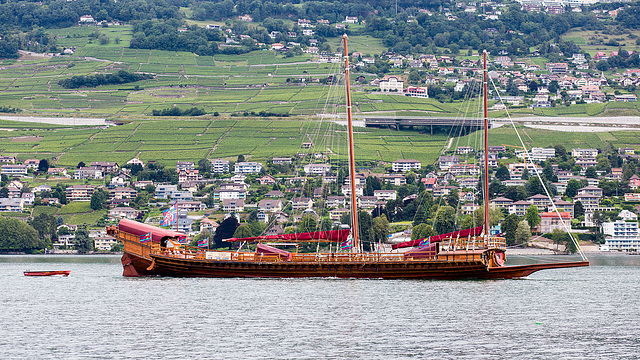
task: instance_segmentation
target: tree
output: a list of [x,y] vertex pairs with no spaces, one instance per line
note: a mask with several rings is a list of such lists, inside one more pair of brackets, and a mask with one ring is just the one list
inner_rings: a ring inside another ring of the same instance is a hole
[[372,231],[373,223],[371,216],[368,212],[364,211],[358,211],[358,220],[360,239],[363,245],[363,249],[366,251],[370,251],[370,245],[374,240],[374,232]]
[[298,232],[311,232],[316,231],[317,226],[317,222],[315,216],[311,215],[304,215],[300,221],[298,228]]
[[516,243],[521,244],[526,244],[529,240],[531,236],[531,231],[528,222],[524,220],[522,220],[518,225],[515,232],[515,239]]
[[86,164],[84,162],[80,161],[77,166],[78,169],[86,166]]
[[254,234],[253,233],[248,225],[244,224],[239,226],[238,226],[233,235],[234,238],[243,238],[250,237]]
[[86,253],[94,250],[94,245],[93,240],[89,237],[89,233],[86,226],[85,225],[79,226],[75,233],[75,246],[79,253]]
[[37,250],[43,249],[48,245],[45,241],[39,238],[38,233],[34,228],[23,221],[13,218],[0,217],[0,239],[0,249],[7,251],[25,251],[29,252]]
[[434,236],[438,234],[436,232],[431,225],[428,225],[424,223],[418,225],[413,227],[411,236],[411,240],[414,240],[423,239],[430,236]]
[[238,226],[238,222],[235,216],[229,216],[222,221],[217,229],[213,238],[214,248],[219,248],[227,245],[221,240],[225,239],[232,238]]
[[455,217],[456,212],[454,208],[450,206],[442,206],[437,210],[434,226],[435,229],[438,234],[443,234],[455,231],[456,230]]
[[576,201],[574,205],[574,217],[577,218],[584,215],[585,213],[583,205],[581,202],[582,201]]
[[495,176],[498,179],[502,181],[509,180],[510,178],[510,174],[507,168],[504,164],[501,164],[499,168],[497,170]]
[[518,201],[523,200],[527,198],[527,194],[526,189],[524,186],[508,186],[504,194],[505,197],[510,199],[514,201]]
[[426,210],[424,205],[421,204],[417,206],[417,209],[415,213],[413,221],[413,225],[414,227],[420,224],[426,223],[428,218]]
[[385,215],[383,213],[382,215],[373,219],[373,226],[374,240],[378,242],[385,242],[387,239],[390,232],[389,223]]
[[588,167],[585,172],[585,176],[588,178],[597,178],[597,174],[596,169],[595,167]]
[[537,207],[535,205],[531,205],[527,210],[525,216],[525,218],[530,228],[534,228],[536,226],[540,223],[541,219],[539,215]]
[[515,214],[510,214],[505,218],[501,224],[501,230],[505,237],[507,245],[514,245],[516,240],[515,234],[520,221],[519,217]]
[[43,213],[33,218],[29,223],[38,233],[39,238],[48,242],[50,240],[54,238],[56,233],[56,217]]
[[571,198],[575,197],[576,196],[578,191],[581,187],[581,185],[579,181],[575,179],[572,179],[568,181],[566,186],[565,195]]
[[240,154],[242,155],[238,155],[237,159],[237,163],[244,162],[245,162],[245,158],[244,155]]
[[38,171],[41,172],[47,172],[49,167],[49,164],[47,159],[41,159],[38,166]]
[[95,190],[91,197],[90,204],[91,209],[94,210],[101,210],[106,207],[106,202],[108,198],[108,193],[104,190],[100,189],[96,189],[98,190]]

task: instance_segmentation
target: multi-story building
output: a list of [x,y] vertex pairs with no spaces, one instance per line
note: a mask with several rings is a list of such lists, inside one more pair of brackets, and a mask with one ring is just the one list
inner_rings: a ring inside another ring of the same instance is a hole
[[300,198],[292,198],[291,201],[292,206],[293,210],[301,210],[310,209],[312,208],[314,203],[312,198],[298,197]]
[[190,182],[194,182],[200,180],[199,170],[195,169],[180,169],[178,172],[178,182],[181,183]]
[[396,186],[400,186],[406,184],[406,178],[404,175],[400,174],[386,174],[382,177],[383,181],[384,181]]
[[25,165],[7,164],[6,164],[1,166],[1,173],[2,175],[13,176],[26,176],[28,170],[26,166]]
[[292,158],[285,158],[275,157],[272,159],[272,163],[276,165],[287,164],[291,164],[292,162]]
[[345,207],[346,205],[346,197],[344,196],[328,196],[325,202],[325,206],[328,208],[334,208]]
[[110,193],[110,198],[113,199],[135,199],[137,195],[137,191],[128,187],[124,187],[120,188],[116,188],[111,190]]
[[259,202],[258,206],[258,210],[260,211],[267,212],[274,212],[281,211],[283,207],[282,202],[281,200],[268,199],[264,199]]
[[234,173],[239,174],[255,174],[260,173],[263,169],[263,165],[259,163],[255,162],[239,162],[234,165]]
[[213,235],[217,229],[220,225],[215,221],[205,217],[205,218],[200,221],[200,232],[204,231],[205,230],[209,231]]
[[178,191],[177,186],[178,185],[171,185],[161,184],[156,186],[155,193],[155,197],[158,199],[168,199],[172,197],[172,193],[176,192]]
[[23,162],[23,166],[24,165],[29,169],[37,170],[39,166],[40,162],[40,160],[36,159],[28,159]]
[[229,161],[222,159],[212,159],[211,162],[212,167],[211,171],[214,173],[225,173],[229,172]]
[[23,209],[23,202],[21,199],[17,198],[0,198],[0,211],[5,212],[21,212]]
[[520,201],[514,202],[510,205],[509,206],[509,214],[515,214],[518,216],[524,216],[529,208],[533,203],[529,201],[521,200]]
[[379,82],[380,90],[383,92],[394,92],[403,93],[403,80],[399,76],[393,75],[385,75]]
[[112,173],[118,171],[119,167],[117,163],[115,162],[95,161],[97,162],[92,162],[90,163],[90,167],[94,167],[99,168],[105,173]]
[[395,190],[374,190],[374,196],[379,200],[385,201],[392,200],[396,200],[397,196],[397,191]]
[[222,203],[223,207],[223,211],[228,212],[240,212],[244,211],[244,199],[224,199]]
[[603,195],[603,189],[600,188],[596,186],[588,186],[578,189],[577,195],[578,194],[579,195],[588,194],[598,196],[600,199]]
[[524,150],[516,150],[515,153],[518,158],[524,159],[528,162],[529,161],[539,162],[547,160],[549,158],[555,157],[555,148],[543,148],[535,147],[530,150],[526,152],[526,155]]
[[629,222],[620,220],[615,222],[606,222],[602,224],[603,234],[608,235],[605,239],[605,243],[601,250],[635,251],[640,250],[640,235],[638,231],[638,225],[637,221],[631,221]]
[[188,201],[180,200],[175,202],[178,210],[184,210],[188,212],[195,212],[199,211],[204,210],[206,209],[206,205],[200,201]]
[[540,231],[542,233],[550,233],[554,231],[552,230],[558,229],[564,232],[570,231],[571,227],[571,215],[566,212],[546,212],[541,214]]
[[577,149],[572,149],[571,155],[574,157],[579,158],[596,158],[598,154],[598,150],[596,149],[579,149],[575,148]]
[[116,207],[112,209],[110,209],[108,214],[111,221],[115,221],[124,218],[131,219],[135,219],[138,215],[139,211],[130,207]]
[[459,157],[457,156],[444,156],[444,155],[439,157],[438,162],[439,160],[439,166],[441,170],[449,170],[452,166],[460,163]]
[[80,168],[75,170],[74,173],[74,179],[103,179],[103,171],[101,167],[82,167]]
[[213,194],[214,201],[215,200],[236,199],[246,199],[246,192],[245,190],[237,189],[214,189]]
[[178,161],[176,164],[176,172],[180,172],[182,170],[195,170],[195,163],[190,161]]
[[74,185],[67,187],[65,191],[67,199],[71,201],[90,201],[92,195],[95,190],[95,187],[91,185]]
[[580,201],[585,211],[595,211],[595,210],[599,205],[599,201],[600,197],[596,195],[586,194],[579,194],[581,195],[576,195],[573,199],[575,205],[575,202]]
[[331,165],[327,164],[308,164],[303,167],[306,175],[323,175],[331,171]]

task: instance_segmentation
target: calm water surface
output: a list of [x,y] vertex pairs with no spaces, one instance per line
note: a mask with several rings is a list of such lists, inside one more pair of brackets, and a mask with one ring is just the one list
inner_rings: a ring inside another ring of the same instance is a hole
[[[592,267],[541,271],[521,280],[464,281],[406,281],[315,279],[274,280],[270,279],[227,279],[123,278],[119,256],[0,256],[0,359],[364,359],[640,359],[640,256],[592,256]],[[21,272],[25,270],[71,270],[71,277],[24,277]],[[513,263],[527,260],[511,256]]]

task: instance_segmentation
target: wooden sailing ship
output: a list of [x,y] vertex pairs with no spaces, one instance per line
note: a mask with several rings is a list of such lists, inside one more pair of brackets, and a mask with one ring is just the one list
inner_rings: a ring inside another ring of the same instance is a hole
[[[177,244],[184,234],[124,219],[116,226],[107,227],[108,232],[124,244],[122,262],[125,276],[228,277],[257,277],[280,278],[319,277],[403,279],[460,279],[464,278],[497,279],[525,277],[539,270],[546,269],[588,266],[589,262],[583,256],[583,261],[510,266],[505,265],[506,242],[503,237],[489,235],[489,202],[484,200],[484,224],[478,227],[432,237],[426,246],[419,240],[402,244],[395,247],[412,246],[413,250],[393,253],[363,252],[360,246],[356,205],[356,194],[355,167],[347,38],[345,34],[344,39],[344,55],[348,126],[351,215],[351,230],[341,230],[227,240],[233,242],[257,242],[256,251],[209,251]],[[291,253],[262,243],[278,241],[299,242],[329,242],[337,245],[346,241],[351,242],[351,252],[303,253]],[[484,67],[483,84],[484,122],[484,193],[488,195],[488,127],[486,52],[483,57]],[[144,235],[146,242],[140,241]]]

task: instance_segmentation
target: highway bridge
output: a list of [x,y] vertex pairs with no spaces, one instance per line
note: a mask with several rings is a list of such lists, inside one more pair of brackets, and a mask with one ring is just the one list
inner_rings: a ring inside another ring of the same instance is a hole
[[[441,127],[443,126],[448,127],[467,127],[471,129],[483,128],[483,119],[472,118],[454,118],[432,117],[365,117],[365,127],[387,127],[394,128],[399,130],[403,127],[412,127],[416,126],[421,127],[432,127],[436,126]],[[491,127],[491,119],[489,122],[489,127]]]

